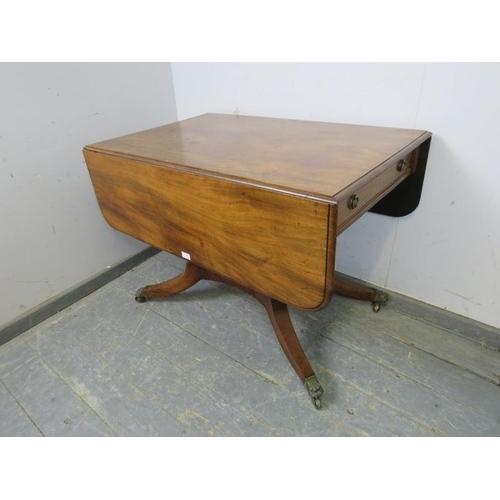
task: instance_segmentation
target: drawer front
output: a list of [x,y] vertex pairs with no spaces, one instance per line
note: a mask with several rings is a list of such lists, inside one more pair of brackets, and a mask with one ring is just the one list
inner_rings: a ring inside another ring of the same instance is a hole
[[338,225],[337,236],[379,201],[384,196],[410,175],[414,172],[416,155],[414,151],[404,157],[397,160],[389,166],[379,173],[372,174],[368,174],[364,177],[342,192],[336,198],[338,205]]

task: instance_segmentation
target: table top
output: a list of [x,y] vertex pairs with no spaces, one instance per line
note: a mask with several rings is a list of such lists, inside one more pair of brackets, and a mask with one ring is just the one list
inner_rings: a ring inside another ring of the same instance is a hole
[[112,227],[162,249],[185,258],[236,283],[285,303],[304,309],[319,309],[328,303],[333,292],[336,236],[381,200],[395,195],[396,200],[389,200],[389,213],[408,199],[413,210],[418,204],[431,134],[423,131],[243,116],[209,114],[84,147],[84,154],[102,213]]
[[421,130],[404,129],[245,116],[217,114],[206,114],[197,117],[87,146],[87,150],[155,163],[161,165],[247,182],[252,185],[276,188],[283,191],[330,199],[367,174],[422,143],[431,134]]

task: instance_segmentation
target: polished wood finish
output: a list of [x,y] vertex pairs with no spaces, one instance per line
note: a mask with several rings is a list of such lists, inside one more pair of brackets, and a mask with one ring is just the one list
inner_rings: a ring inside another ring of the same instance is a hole
[[98,201],[103,214],[110,225],[116,229],[179,256],[189,254],[190,260],[217,273],[276,299],[303,309],[315,309],[325,306],[330,300],[334,257],[334,241],[329,240],[335,218],[330,215],[330,211],[336,211],[336,206],[300,197],[295,197],[199,175],[194,173],[164,168],[146,163],[85,151],[85,156]]
[[[421,131],[225,115],[204,115],[192,119],[88,146],[83,150],[103,215],[112,227],[177,255],[189,254],[191,260],[228,278],[288,304],[304,309],[320,309],[328,304],[333,292],[333,283],[336,237],[393,189],[410,176],[420,146],[431,134]],[[354,193],[360,200],[356,209],[350,209],[346,203]],[[403,158],[409,166],[402,172],[397,171],[396,166]]]
[[347,279],[336,276],[334,281],[335,285],[335,293],[342,296],[358,300],[370,301],[374,301],[376,297],[377,290],[361,285],[355,283]]
[[[406,215],[415,209],[420,199],[431,134],[423,131],[264,118],[210,114],[84,147],[84,154],[100,208],[107,222],[116,229],[188,260],[184,274],[165,283],[147,286],[136,293],[139,301],[179,293],[203,278],[231,284],[249,292],[264,305],[284,351],[318,408],[323,391],[299,342],[288,314],[287,304],[304,309],[320,309],[328,304],[333,293],[372,302],[375,313],[388,296],[378,291],[350,283],[335,275],[334,267],[337,236],[369,210],[394,216]],[[397,168],[404,159],[405,169]]]
[[167,281],[160,283],[146,286],[137,291],[136,296],[136,300],[139,302],[143,302],[147,300],[175,295],[188,289],[203,279],[203,275],[201,268],[189,262],[187,262],[184,272],[180,275]]
[[336,275],[334,281],[334,286],[335,294],[358,300],[369,301],[372,303],[372,308],[374,312],[379,312],[381,304],[387,302],[389,297],[386,293],[373,288],[358,284]]
[[382,168],[397,161],[417,147],[430,135],[427,131],[402,129],[256,117],[212,114],[207,114],[183,121],[87,146],[87,150],[155,163],[171,168],[182,168],[208,175],[246,182],[261,187],[273,187],[288,193],[309,195],[331,202],[335,195],[374,169]]
[[418,206],[420,202],[429,152],[431,143],[430,133],[427,138],[418,148],[414,150],[414,156],[412,162],[414,166],[414,172],[402,182],[389,192],[369,210],[372,212],[393,217],[403,217],[408,215],[414,211]]
[[[250,294],[260,302],[265,308],[280,344],[291,365],[301,380],[305,384],[314,403],[317,408],[321,408],[321,395],[323,391],[298,338],[290,318],[287,305],[226,278],[218,274],[203,268],[191,262],[187,262],[184,272],[180,275],[161,283],[147,286],[138,290],[136,296],[137,302],[144,302],[148,300],[171,296],[186,290],[201,280],[208,280],[220,282],[240,288]],[[311,388],[311,381],[314,382]]]
[[358,284],[346,279],[339,276],[335,276],[335,293],[343,297],[347,297],[351,299],[362,300],[366,300],[372,303],[377,297],[377,293],[380,293],[374,288],[369,288],[366,286]]
[[[399,184],[412,174],[414,170],[414,164],[413,159],[415,151],[413,151],[400,160],[396,161],[382,169],[378,169],[370,174],[367,174],[367,178],[360,179],[336,195],[336,199],[338,206],[338,218],[337,235],[344,231],[362,215]],[[349,208],[349,198],[356,194],[359,198],[359,203],[355,209]],[[401,171],[397,169],[400,161],[404,161],[406,166]]]

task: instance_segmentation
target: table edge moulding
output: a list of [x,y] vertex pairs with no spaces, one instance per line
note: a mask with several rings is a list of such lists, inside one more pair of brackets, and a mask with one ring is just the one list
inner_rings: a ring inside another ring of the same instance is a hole
[[389,297],[380,291],[355,284],[335,276],[336,237],[368,211],[395,217],[404,217],[416,209],[420,201],[431,137],[427,131],[231,115],[207,114],[171,124],[86,146],[83,152],[101,212],[111,227],[187,260],[184,273],[166,282],[143,287],[136,293],[136,300],[141,302],[181,293],[202,279],[223,282],[247,291],[265,307],[280,344],[317,408],[321,407],[322,388],[301,346],[289,317],[288,305],[307,310],[317,310],[327,306],[333,293],[371,302],[375,313]]

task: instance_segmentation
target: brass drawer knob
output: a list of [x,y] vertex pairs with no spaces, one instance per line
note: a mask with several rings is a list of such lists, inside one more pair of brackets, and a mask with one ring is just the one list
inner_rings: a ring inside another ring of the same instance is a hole
[[348,206],[350,209],[354,209],[358,206],[359,200],[359,199],[358,195],[352,195],[349,200],[348,205]]
[[404,159],[403,159],[399,161],[397,165],[397,169],[400,173],[401,172],[405,169],[406,164],[406,160]]

